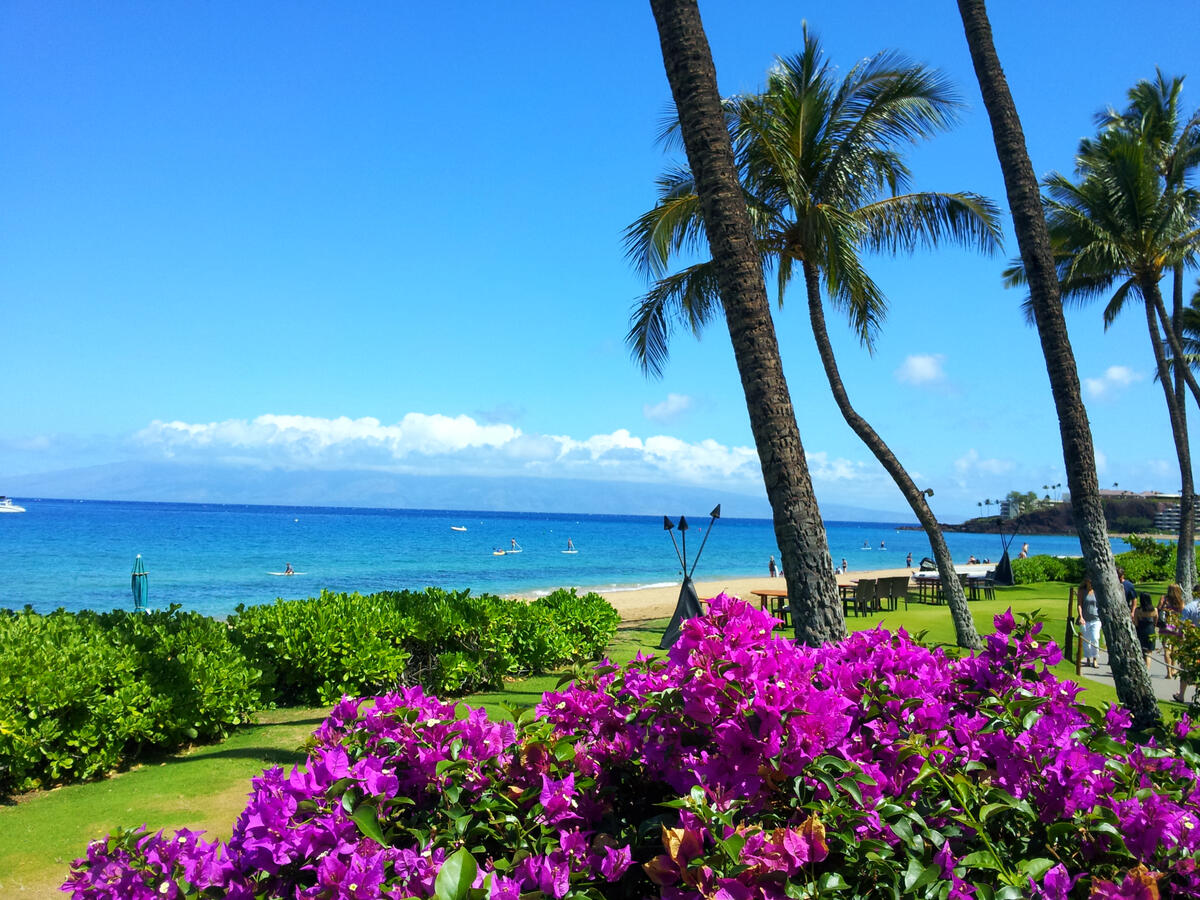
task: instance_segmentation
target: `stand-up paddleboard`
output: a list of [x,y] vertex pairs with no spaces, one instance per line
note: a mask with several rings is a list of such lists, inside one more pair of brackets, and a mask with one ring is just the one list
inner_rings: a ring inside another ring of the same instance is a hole
[[450,526],[451,530],[458,532],[466,532],[467,528],[464,526]]
[[266,574],[274,576],[285,576],[304,575],[308,574],[305,572],[267,572]]
[[574,549],[570,550],[564,550],[560,551],[561,553],[566,554],[577,554],[579,550],[575,550]]

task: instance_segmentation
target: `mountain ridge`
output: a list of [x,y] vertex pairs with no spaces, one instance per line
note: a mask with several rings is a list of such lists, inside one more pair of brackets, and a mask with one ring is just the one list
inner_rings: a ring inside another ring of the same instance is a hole
[[[644,515],[705,512],[719,502],[726,517],[770,518],[771,511],[765,497],[688,485],[555,478],[421,475],[363,470],[294,470],[174,463],[133,463],[125,462],[7,477],[3,489],[12,496],[160,502],[462,510]],[[831,521],[912,522],[911,513],[832,503],[821,505],[822,518]]]

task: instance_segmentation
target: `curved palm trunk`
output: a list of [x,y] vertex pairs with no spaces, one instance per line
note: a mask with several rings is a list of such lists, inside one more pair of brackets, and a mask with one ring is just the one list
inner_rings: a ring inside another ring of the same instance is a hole
[[1030,291],[1030,295],[1057,412],[1074,518],[1089,576],[1095,588],[1117,693],[1138,726],[1149,727],[1160,719],[1149,675],[1136,639],[1121,585],[1117,581],[1100,498],[1091,432],[1081,397],[1078,375],[1062,312],[1057,276],[1038,185],[1028,154],[1020,121],[996,52],[984,0],[957,0],[964,31],[991,126]]
[[918,489],[898,459],[869,423],[851,405],[838,369],[826,328],[817,269],[806,260],[802,260],[811,323],[819,354],[835,400],[846,422],[880,462],[899,488],[928,536],[945,590],[959,647],[979,650],[982,645],[940,526],[926,501],[925,494]]
[[[1184,268],[1181,262],[1173,265],[1173,311],[1169,318],[1155,281],[1155,299],[1146,296],[1145,301],[1153,304],[1161,322],[1168,346],[1170,346],[1174,360],[1185,360],[1186,355],[1182,345],[1182,321]],[[1182,388],[1180,382],[1185,382],[1200,407],[1200,386],[1189,366],[1172,366],[1175,370],[1176,392],[1181,394]]]
[[[1174,387],[1159,333],[1156,311],[1164,305],[1157,284],[1150,276],[1141,280],[1141,287],[1145,301],[1145,311],[1157,368],[1166,401],[1180,469],[1181,481],[1180,521],[1175,580],[1183,589],[1185,596],[1191,597],[1195,568],[1194,531],[1194,487],[1186,422],[1186,408],[1180,393]],[[1175,366],[1177,373],[1186,367]]]
[[695,0],[650,0],[658,29],[665,67],[679,115],[681,130],[700,203],[727,323],[743,387],[784,567],[797,641],[813,645],[843,638],[846,632],[827,543],[781,363],[762,272],[724,118],[711,54]]

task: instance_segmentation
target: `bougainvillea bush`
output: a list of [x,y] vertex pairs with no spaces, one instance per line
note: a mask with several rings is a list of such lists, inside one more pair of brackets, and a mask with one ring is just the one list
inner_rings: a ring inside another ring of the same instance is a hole
[[1079,687],[1048,674],[1060,651],[1040,639],[1038,626],[1000,616],[983,652],[958,660],[881,630],[858,633],[838,645],[806,649],[770,632],[773,620],[737,599],[720,596],[707,617],[690,621],[667,659],[640,657],[621,669],[605,664],[512,723],[491,723],[479,709],[466,714],[415,689],[366,700],[343,699],[316,733],[307,765],[288,773],[276,767],[262,774],[227,843],[208,843],[195,833],[122,832],[92,844],[65,887],[77,898],[428,898],[447,900],[561,898],[764,900],[813,897],[1200,897],[1200,801],[1195,750],[1177,734],[1138,746],[1126,742],[1127,715],[1115,709],[1101,714],[1075,703]]

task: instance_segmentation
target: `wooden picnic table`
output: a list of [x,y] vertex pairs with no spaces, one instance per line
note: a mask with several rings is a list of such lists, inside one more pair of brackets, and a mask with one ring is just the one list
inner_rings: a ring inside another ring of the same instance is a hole
[[781,619],[784,626],[788,625],[788,613],[789,609],[787,588],[760,588],[751,590],[752,594],[758,597],[760,610],[767,612],[776,617]]

